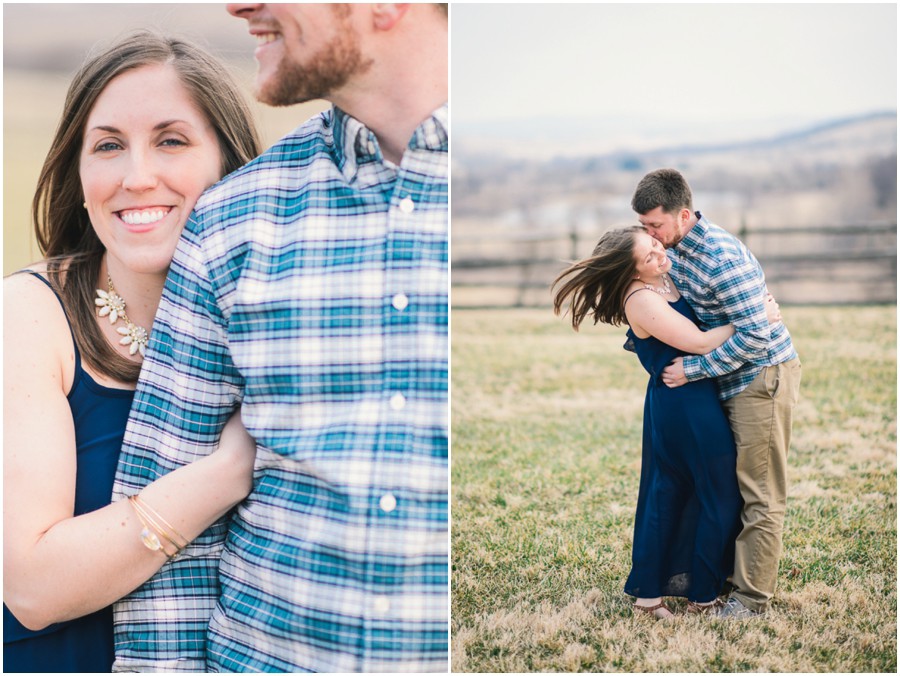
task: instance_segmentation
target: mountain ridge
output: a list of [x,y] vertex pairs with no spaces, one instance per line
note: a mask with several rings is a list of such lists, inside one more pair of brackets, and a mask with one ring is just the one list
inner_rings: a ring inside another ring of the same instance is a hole
[[[503,138],[498,132],[499,121],[492,121],[479,133],[471,123],[463,123],[456,133],[456,146],[462,158],[487,156],[497,160],[499,155],[506,159],[556,161],[591,159],[595,160],[648,157],[663,154],[693,155],[776,148],[870,124],[888,123],[893,129],[893,142],[896,147],[897,110],[878,110],[801,123],[767,132],[757,132],[746,138],[735,138],[736,132],[732,133],[730,138],[708,142],[691,140],[673,143],[664,141],[665,137],[692,134],[674,129],[668,132],[650,129],[645,136],[634,132],[624,134],[612,129],[603,133],[604,120],[594,121],[582,131],[577,131],[573,123],[564,127],[568,130],[575,130],[582,138],[578,148],[562,150],[566,142],[550,140],[546,135],[546,127],[536,123],[534,133],[529,141],[513,137],[529,128],[524,120],[516,120],[509,137]],[[537,148],[533,153],[526,149],[531,146]],[[629,137],[635,140],[630,146],[627,141]],[[890,135],[881,134],[882,141]],[[617,126],[614,120],[610,126]]]

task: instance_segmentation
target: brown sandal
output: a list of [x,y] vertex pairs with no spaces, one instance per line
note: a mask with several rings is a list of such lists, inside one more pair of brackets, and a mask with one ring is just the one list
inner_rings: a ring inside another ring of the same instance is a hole
[[714,615],[718,614],[719,609],[725,605],[723,601],[719,598],[717,598],[713,601],[706,604],[702,604],[692,601],[688,601],[686,612],[688,614],[697,615],[710,614]]
[[[674,615],[671,610],[664,602],[661,602],[653,606],[641,606],[636,604],[632,604],[633,613],[636,615],[644,614],[649,615],[658,620],[664,620],[672,619]],[[656,612],[660,610],[664,610],[671,614],[669,615],[660,615]]]

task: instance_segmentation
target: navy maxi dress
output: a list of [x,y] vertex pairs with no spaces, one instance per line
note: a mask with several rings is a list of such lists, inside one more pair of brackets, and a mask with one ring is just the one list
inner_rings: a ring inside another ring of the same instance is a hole
[[[133,397],[133,391],[106,387],[98,384],[82,368],[79,351],[76,344],[74,380],[68,398],[74,421],[76,438],[76,481],[74,515],[78,515],[98,509],[110,503],[117,462]],[[52,625],[40,631],[31,631],[21,624],[3,604],[3,672],[8,673],[37,673],[110,672],[114,660],[112,606],[80,618]],[[31,273],[46,283],[44,277]]]
[[[641,363],[650,375],[644,409],[641,478],[635,521],[631,571],[624,592],[635,597],[685,596],[690,600],[703,603],[715,600],[733,569],[735,539],[740,529],[741,498],[736,477],[736,448],[729,424],[718,398],[715,380],[707,378],[691,382],[671,389],[661,381],[662,369],[683,353],[653,337],[639,339],[629,328],[627,348],[632,345]],[[696,323],[696,315],[682,296],[670,306]]]

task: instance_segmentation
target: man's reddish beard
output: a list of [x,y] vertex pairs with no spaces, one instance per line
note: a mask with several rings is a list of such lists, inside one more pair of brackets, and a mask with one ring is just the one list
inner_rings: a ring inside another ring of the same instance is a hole
[[275,106],[287,106],[316,99],[326,98],[347,84],[352,77],[363,73],[371,67],[372,60],[364,60],[359,48],[358,35],[350,24],[348,14],[337,11],[338,6],[334,5],[340,23],[335,38],[315,54],[304,64],[293,61],[287,56],[281,60],[272,79],[258,88],[257,97],[261,102]]

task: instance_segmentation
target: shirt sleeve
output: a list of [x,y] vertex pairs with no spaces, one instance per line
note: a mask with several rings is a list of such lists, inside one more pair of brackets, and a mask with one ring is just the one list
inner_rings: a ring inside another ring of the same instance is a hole
[[[164,474],[211,453],[231,412],[240,402],[243,383],[230,357],[227,339],[227,322],[220,309],[208,271],[200,234],[204,229],[192,215],[176,251],[156,317],[126,431],[113,492],[113,501],[131,495]],[[227,529],[227,515],[194,540],[177,560],[166,563],[153,578],[114,606],[116,657],[113,671],[206,671],[206,642],[208,621],[219,595],[218,564]]]
[[770,340],[771,329],[766,315],[764,295],[766,287],[761,269],[750,260],[725,260],[718,266],[710,281],[710,287],[721,310],[722,325],[731,323],[735,329],[735,334],[719,347],[705,355],[690,355],[683,358],[684,371],[688,382],[708,377],[718,377],[735,371],[745,364],[758,362],[766,354]]

